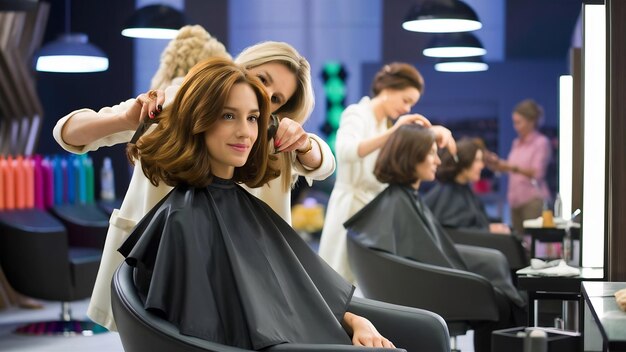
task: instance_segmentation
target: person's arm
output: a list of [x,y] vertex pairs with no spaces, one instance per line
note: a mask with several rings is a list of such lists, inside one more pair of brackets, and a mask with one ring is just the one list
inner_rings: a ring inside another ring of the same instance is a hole
[[96,112],[92,110],[82,110],[71,116],[65,123],[61,130],[61,137],[64,142],[73,146],[82,146],[90,144],[97,140],[119,132],[136,129],[138,125],[138,120],[135,124],[127,120],[125,112]]
[[370,321],[362,317],[349,312],[345,312],[342,323],[344,328],[352,338],[353,345],[357,346],[374,347],[395,348],[392,342],[381,335]]
[[149,97],[147,93],[141,94],[135,99],[131,99],[126,102],[111,108],[104,108],[97,112],[92,110],[84,109],[72,114],[63,119],[63,123],[60,127],[60,137],[63,142],[72,146],[86,146],[98,140],[117,133],[130,130],[135,130],[138,126],[141,119],[149,116],[153,117],[162,110],[162,105],[166,99],[163,91],[156,91],[156,97]]
[[511,164],[507,160],[501,159],[495,153],[488,151],[484,151],[484,157],[485,165],[491,170],[496,172],[519,173],[525,176],[530,178],[534,177],[534,170],[526,168],[522,168],[516,165]]
[[412,123],[418,123],[429,127],[431,126],[430,121],[420,114],[411,114],[399,117],[397,121],[391,128],[380,134],[371,138],[362,140],[358,145],[357,152],[358,156],[362,158],[381,148],[384,145],[394,131],[395,132],[401,125]]
[[534,149],[532,158],[530,164],[527,166],[523,166],[515,165],[503,160],[499,161],[499,165],[498,168],[502,171],[520,174],[531,179],[544,179],[550,156],[550,149],[549,142],[546,138],[542,138],[537,141],[537,145]]
[[311,153],[297,154],[292,168],[294,173],[301,176],[304,176],[308,184],[311,185],[314,180],[323,180],[332,175],[336,167],[336,161],[331,149],[325,141],[321,138],[312,133],[308,133],[308,136],[312,144],[312,153],[318,147],[320,155],[319,165],[314,168],[310,166],[311,162],[309,158],[312,157],[313,159],[318,158],[314,155],[308,156]]

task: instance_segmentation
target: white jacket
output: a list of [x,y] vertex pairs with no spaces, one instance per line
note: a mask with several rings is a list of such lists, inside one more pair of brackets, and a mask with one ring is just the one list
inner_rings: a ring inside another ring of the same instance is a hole
[[[151,184],[142,171],[140,162],[136,162],[127,192],[119,209],[114,210],[110,219],[110,223],[99,269],[87,314],[94,321],[110,330],[116,330],[111,308],[110,285],[114,272],[124,259],[117,251],[139,220],[162,199],[167,195],[172,188],[162,183],[157,187]],[[271,181],[263,187],[252,189],[245,187],[249,192],[265,202],[286,221],[291,224],[291,192],[283,190],[282,181],[280,177]],[[109,146],[130,141],[134,131],[119,132],[103,138],[84,146],[78,147],[67,144],[61,139],[61,132],[65,123],[75,114],[90,109],[83,109],[72,112],[58,121],[53,131],[53,135],[56,141],[66,150],[73,153],[80,154],[96,150],[103,146]],[[335,169],[335,159],[327,143],[319,137],[313,134],[309,134],[320,146],[323,160],[321,166],[314,170],[308,170],[296,160],[292,168],[294,178],[300,175],[305,177],[310,186],[313,180],[323,180],[332,174]],[[99,112],[117,113],[128,110],[135,103],[135,99],[130,99],[115,106],[102,108]],[[169,87],[165,91],[166,100],[165,105],[169,104],[175,95],[180,83]],[[173,82],[182,82],[182,78]]]

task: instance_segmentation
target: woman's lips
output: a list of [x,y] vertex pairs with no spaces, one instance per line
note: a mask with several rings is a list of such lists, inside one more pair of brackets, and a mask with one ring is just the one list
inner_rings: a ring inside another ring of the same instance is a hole
[[230,147],[235,150],[239,152],[245,152],[248,148],[248,146],[244,144],[229,144]]

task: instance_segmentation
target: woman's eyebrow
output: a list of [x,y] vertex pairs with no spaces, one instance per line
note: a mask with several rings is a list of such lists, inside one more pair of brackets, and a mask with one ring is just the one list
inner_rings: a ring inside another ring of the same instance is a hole
[[[224,106],[223,109],[225,110],[229,110],[235,112],[239,111],[239,109],[234,107],[226,106]],[[255,109],[248,110],[250,111],[248,112],[259,112],[261,111],[257,108]]]

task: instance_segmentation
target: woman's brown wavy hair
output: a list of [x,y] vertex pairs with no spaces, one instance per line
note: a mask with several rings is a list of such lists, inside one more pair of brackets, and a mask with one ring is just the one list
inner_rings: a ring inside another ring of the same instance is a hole
[[130,160],[140,160],[143,172],[153,185],[157,186],[162,181],[171,186],[185,183],[195,187],[205,187],[211,183],[212,177],[210,158],[205,140],[205,134],[223,114],[224,106],[234,84],[247,84],[253,89],[259,105],[258,136],[252,148],[247,161],[242,167],[235,167],[233,181],[245,184],[250,187],[259,187],[279,175],[278,171],[268,166],[269,145],[267,131],[270,112],[269,99],[261,82],[228,59],[222,58],[210,58],[195,65],[186,76],[173,102],[155,117],[157,124],[154,130],[141,137],[135,145],[129,144],[128,155]]
[[374,174],[378,180],[382,183],[405,185],[413,185],[418,179],[416,172],[416,167],[419,163],[423,162],[435,143],[435,134],[429,129],[417,124],[409,124],[400,126],[390,137],[382,148],[376,162],[374,170]]

